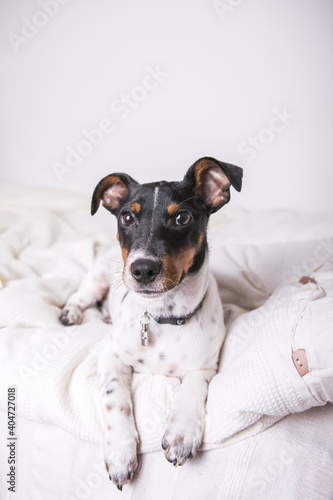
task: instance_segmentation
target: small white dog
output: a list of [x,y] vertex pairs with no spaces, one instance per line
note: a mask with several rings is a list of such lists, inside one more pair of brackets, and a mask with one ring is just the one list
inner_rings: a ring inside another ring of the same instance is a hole
[[137,467],[137,443],[139,439],[135,424],[131,396],[131,371],[178,377],[183,381],[168,418],[162,444],[167,460],[177,466],[194,457],[201,443],[204,429],[205,408],[209,382],[216,373],[220,350],[225,334],[222,306],[215,281],[209,270],[206,231],[209,216],[229,201],[231,185],[240,192],[242,179],[242,169],[205,156],[192,165],[181,182],[159,182],[140,185],[126,174],[116,173],[103,178],[96,187],[92,199],[92,215],[96,212],[101,201],[105,208],[115,215],[118,221],[118,238],[124,263],[118,273],[106,255],[83,280],[78,291],[69,298],[59,319],[66,325],[80,323],[84,309],[108,296],[109,313],[112,320],[111,335],[104,340],[99,358],[98,371],[105,427],[104,451],[106,467],[110,478],[120,490],[132,477]]

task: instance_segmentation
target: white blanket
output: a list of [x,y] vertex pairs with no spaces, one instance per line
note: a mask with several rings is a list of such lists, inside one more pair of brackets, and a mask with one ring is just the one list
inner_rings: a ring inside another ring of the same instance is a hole
[[[333,215],[311,216],[284,211],[250,214],[228,207],[212,217],[210,234],[211,252],[211,266],[217,279],[226,314],[228,333],[222,353],[219,373],[211,383],[208,400],[204,449],[213,448],[261,431],[289,413],[300,412],[333,400],[333,316]],[[105,324],[97,310],[89,309],[81,326],[64,328],[58,321],[60,310],[69,295],[77,288],[79,281],[104,247],[115,244],[115,221],[110,214],[97,215],[92,220],[89,215],[89,200],[82,196],[59,191],[1,186],[0,225],[1,234],[0,249],[0,378],[2,387],[17,386],[18,414],[29,419],[55,425],[86,441],[98,444],[102,442],[102,423],[96,379],[96,360],[99,342],[112,326]],[[135,416],[141,439],[140,452],[159,450],[166,416],[180,383],[178,379],[159,376],[135,375],[133,381]],[[309,373],[301,378],[293,363],[291,353],[300,348],[305,349],[309,363]],[[7,392],[0,390],[0,408],[7,408]],[[313,277],[317,283],[300,284],[299,279],[304,275]]]

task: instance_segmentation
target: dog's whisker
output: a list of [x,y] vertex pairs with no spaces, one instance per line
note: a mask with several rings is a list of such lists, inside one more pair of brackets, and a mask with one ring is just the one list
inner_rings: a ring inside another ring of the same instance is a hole
[[113,284],[112,289],[110,289],[111,293],[114,294],[122,285],[123,287],[123,281],[120,279],[116,281]]
[[105,276],[107,277],[111,277],[111,280],[113,277],[118,278],[122,278],[122,274],[124,274],[120,271],[112,271],[114,272],[106,273]]
[[[167,277],[165,277],[165,279],[171,282],[174,288],[175,288],[179,285],[174,282],[174,281]],[[164,291],[167,291],[168,289],[166,285],[164,284],[163,283]]]
[[121,261],[111,260],[113,261],[109,261],[113,263],[111,264],[115,264],[121,266],[123,269],[124,265],[124,263],[125,262]]
[[111,266],[112,264],[116,265],[124,267],[122,266],[124,266],[124,262],[121,260],[117,260],[113,259],[109,261]]
[[[181,288],[181,285],[184,285],[184,283],[177,283],[177,284],[172,280],[170,278],[166,277],[166,279],[170,281],[174,286],[174,288],[178,288],[185,296],[185,297],[187,296],[185,292],[186,291]],[[163,291],[167,291],[168,290],[166,286],[167,285],[164,285],[164,289],[166,289]],[[188,291],[189,293],[189,290]]]
[[184,283],[180,283],[176,286],[178,286],[179,290],[183,293],[186,298],[191,295],[191,291],[188,286]]
[[190,197],[184,200],[179,204],[178,208],[182,206],[182,204],[186,203],[186,202],[191,200],[197,197],[195,196],[191,196],[193,197]]

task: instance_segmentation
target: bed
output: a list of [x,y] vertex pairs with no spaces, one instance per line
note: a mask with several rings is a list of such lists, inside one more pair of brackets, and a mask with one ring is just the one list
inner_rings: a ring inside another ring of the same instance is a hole
[[[136,421],[140,436],[140,467],[135,479],[120,492],[108,479],[103,462],[102,423],[96,379],[96,360],[99,344],[111,326],[103,322],[100,312],[95,307],[87,310],[82,325],[65,328],[58,320],[61,307],[98,256],[111,245],[118,259],[115,220],[105,211],[92,218],[89,214],[90,198],[69,191],[4,184],[0,186],[0,382],[0,463],[1,473],[0,498],[20,500],[129,499],[197,500],[210,499],[333,499],[333,290],[333,214],[313,215],[284,210],[250,213],[230,204],[212,217],[209,228],[210,260],[223,303],[228,333],[222,349],[218,373],[210,383],[203,445],[195,459],[182,467],[175,468],[165,460],[160,444],[167,413],[180,384],[177,378],[138,374],[132,379]],[[9,401],[12,415],[8,421]]]

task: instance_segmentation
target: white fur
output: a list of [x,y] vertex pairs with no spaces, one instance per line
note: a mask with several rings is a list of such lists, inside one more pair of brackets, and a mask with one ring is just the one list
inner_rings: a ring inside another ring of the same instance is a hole
[[[219,353],[225,333],[222,306],[215,281],[208,268],[208,256],[197,275],[188,276],[175,288],[160,295],[148,297],[127,289],[122,280],[123,267],[115,265],[107,254],[84,279],[78,291],[70,297],[63,311],[63,317],[74,324],[81,320],[83,310],[105,295],[108,281],[104,276],[113,276],[109,296],[109,310],[113,325],[108,338],[103,342],[98,363],[98,373],[105,424],[105,460],[110,477],[120,489],[130,480],[137,466],[136,447],[138,436],[135,426],[131,397],[131,371],[178,377],[183,381],[173,408],[168,416],[162,443],[166,458],[175,465],[181,465],[194,456],[201,443],[204,427],[205,405],[210,380],[216,373]],[[191,314],[206,294],[205,300],[195,315],[183,325],[158,324],[153,318],[172,316],[180,317]],[[150,316],[148,346],[141,346],[140,319],[146,309]]]

